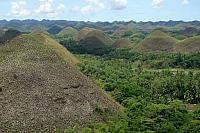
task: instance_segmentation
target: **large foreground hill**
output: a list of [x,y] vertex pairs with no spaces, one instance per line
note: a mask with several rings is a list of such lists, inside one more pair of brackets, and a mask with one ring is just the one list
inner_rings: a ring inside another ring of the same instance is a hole
[[33,35],[21,35],[4,45],[0,46],[0,121],[0,132],[53,132],[57,129],[63,130],[69,126],[82,125],[86,125],[91,122],[101,121],[106,120],[107,116],[111,116],[118,112],[119,107],[120,106],[95,85],[72,65],[78,63],[78,61],[73,55],[52,39],[45,35],[41,34],[35,34]]

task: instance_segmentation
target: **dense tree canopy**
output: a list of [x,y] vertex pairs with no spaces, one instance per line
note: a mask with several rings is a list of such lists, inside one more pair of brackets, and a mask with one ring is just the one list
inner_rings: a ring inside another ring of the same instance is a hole
[[72,132],[76,131],[85,132],[95,132],[106,133],[111,132],[115,133],[122,132],[122,133],[129,132],[160,132],[164,133],[173,132],[195,133],[199,131],[200,115],[199,109],[197,105],[200,101],[200,73],[192,70],[183,71],[181,70],[171,71],[170,69],[166,70],[148,71],[150,70],[144,69],[139,63],[136,67],[132,61],[121,59],[111,59],[99,57],[95,57],[90,55],[78,55],[79,59],[83,62],[79,65],[80,70],[95,81],[95,82],[105,90],[122,105],[126,108],[126,112],[125,116],[118,118],[114,118],[107,122],[103,124],[93,124],[88,127],[83,129],[76,127],[73,129],[66,130]]
[[92,124],[85,128],[75,127],[71,129],[67,129],[66,132],[94,132],[107,133],[111,132],[115,133],[144,132],[152,132],[167,133],[169,132],[196,133],[200,131],[200,109],[198,105],[200,102],[200,53],[192,53],[188,54],[180,53],[139,53],[129,49],[102,48],[101,50],[87,50],[82,47],[76,42],[69,38],[60,41],[67,48],[77,55],[81,62],[78,67],[83,73],[92,79],[103,89],[109,94],[125,108],[125,114],[118,118],[112,118],[111,120],[104,123]]

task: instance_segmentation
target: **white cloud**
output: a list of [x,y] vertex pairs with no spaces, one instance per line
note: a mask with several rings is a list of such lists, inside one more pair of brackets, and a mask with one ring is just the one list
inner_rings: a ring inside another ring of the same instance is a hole
[[128,3],[128,1],[126,0],[110,0],[110,6],[112,10],[121,10],[126,8]]
[[185,5],[189,4],[189,0],[182,0],[182,4]]
[[65,7],[66,6],[62,3],[58,2],[57,3],[53,0],[38,0],[40,1],[40,5],[38,9],[35,10],[35,15],[48,15],[46,16],[55,18],[59,16],[60,14],[64,13]]
[[65,5],[61,3],[60,3],[57,8],[57,10],[61,10],[59,11],[64,12],[65,8]]
[[11,15],[16,16],[18,16],[23,17],[21,16],[26,16],[30,15],[30,12],[27,8],[26,10],[27,5],[26,1],[14,1],[16,2],[11,2]]
[[164,0],[153,0],[152,5],[154,8],[160,8],[163,4]]
[[16,17],[46,17],[57,18],[66,11],[65,10],[64,0],[37,0],[38,4],[36,9],[28,9],[28,4],[33,4],[31,3],[33,2],[29,3],[31,2],[28,3],[28,0],[18,0],[20,1],[14,0],[9,0],[11,5],[11,11],[8,13],[3,15],[3,14],[0,15],[4,17],[6,16],[11,17],[15,16]]
[[103,10],[122,10],[126,8],[127,6],[128,1],[126,0],[85,0],[85,5],[83,6],[77,6],[77,5],[72,8],[71,10],[77,13],[79,13],[83,15],[87,15],[91,14],[96,13]]
[[40,0],[41,3],[39,7],[35,12],[38,13],[46,14],[47,13],[52,13],[53,12],[52,8],[53,0]]
[[85,0],[86,4],[86,5],[82,7],[78,6],[74,6],[72,9],[72,11],[79,13],[83,15],[86,15],[95,13],[105,8],[105,7],[104,3],[99,0]]
[[[165,0],[152,0],[152,6],[155,8],[161,8]],[[189,1],[191,0],[180,0],[181,2],[181,4],[185,5],[189,4]]]

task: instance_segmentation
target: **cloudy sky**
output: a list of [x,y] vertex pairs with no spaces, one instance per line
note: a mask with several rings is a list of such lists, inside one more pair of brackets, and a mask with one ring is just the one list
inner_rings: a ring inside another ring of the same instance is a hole
[[120,20],[127,21],[131,20],[138,21],[149,21],[172,20],[183,20],[187,21],[194,20],[200,20],[200,0],[0,0],[0,19],[8,19],[6,20],[15,19],[39,19],[37,20],[46,19],[52,19],[73,20],[96,21],[116,21],[114,20],[122,21]]

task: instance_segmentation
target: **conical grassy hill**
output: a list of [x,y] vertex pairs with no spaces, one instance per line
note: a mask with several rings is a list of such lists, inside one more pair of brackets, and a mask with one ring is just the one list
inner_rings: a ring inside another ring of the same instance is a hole
[[157,30],[153,32],[149,35],[149,36],[145,38],[143,42],[138,46],[137,50],[141,51],[142,52],[171,52],[173,49],[175,44],[178,42],[177,39],[174,38],[169,36],[168,34],[158,30]]
[[4,133],[7,132],[25,132],[34,133],[38,132],[43,133],[48,133],[55,132],[56,128],[62,131],[68,127],[78,125],[83,126],[93,122],[105,121],[108,117],[116,114],[121,108],[117,103],[108,96],[84,75],[73,67],[73,65],[79,62],[72,54],[51,38],[43,34],[34,34],[30,35],[21,35],[8,42],[0,46],[0,132]]

